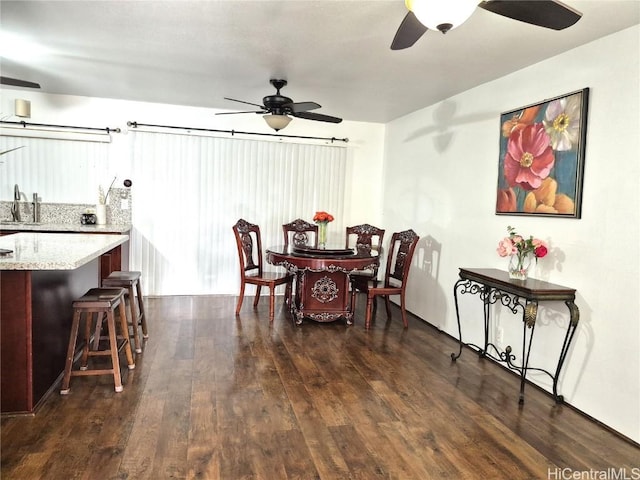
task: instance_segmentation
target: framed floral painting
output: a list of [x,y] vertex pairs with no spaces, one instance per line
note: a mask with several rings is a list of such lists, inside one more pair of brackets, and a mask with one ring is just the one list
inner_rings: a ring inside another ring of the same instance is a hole
[[502,114],[500,118],[500,145],[496,210],[497,215],[528,215],[573,218],[580,218],[586,133],[588,97],[589,88],[581,90]]

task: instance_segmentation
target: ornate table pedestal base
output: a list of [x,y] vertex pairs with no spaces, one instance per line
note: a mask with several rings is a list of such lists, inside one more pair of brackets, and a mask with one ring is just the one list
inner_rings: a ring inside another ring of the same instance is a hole
[[320,322],[330,322],[345,317],[348,325],[352,324],[353,314],[348,306],[349,294],[349,276],[343,271],[319,271],[303,270],[298,272],[297,291],[292,306],[292,310],[296,323],[300,325],[305,317]]
[[350,304],[349,279],[351,272],[375,269],[379,264],[380,249],[319,249],[284,246],[276,246],[266,250],[267,263],[284,267],[290,273],[296,275],[296,285],[294,298],[291,304],[291,312],[296,324],[300,325],[305,317],[320,322],[330,322],[343,318],[349,326],[353,323],[353,312]]

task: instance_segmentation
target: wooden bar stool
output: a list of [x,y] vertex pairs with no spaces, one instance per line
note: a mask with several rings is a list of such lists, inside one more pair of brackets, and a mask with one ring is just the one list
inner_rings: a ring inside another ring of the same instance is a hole
[[[129,340],[127,320],[125,310],[124,295],[126,290],[122,288],[93,288],[73,302],[73,319],[63,380],[60,393],[64,395],[69,393],[71,376],[79,376],[112,374],[114,378],[115,391],[120,393],[123,389],[120,371],[119,350],[124,347],[129,370],[134,369],[135,365]],[[109,349],[103,350],[90,350],[90,338],[93,318],[97,316],[96,322],[100,322],[106,313],[109,345]],[[76,351],[76,346],[79,327],[83,318],[85,322],[85,337],[82,351],[81,364],[79,370],[72,370]],[[88,368],[88,360],[89,356],[111,356],[111,368]],[[119,310],[120,330],[122,342],[119,347],[116,331],[115,309]]]
[[142,342],[139,333],[140,325],[142,329],[142,338],[148,339],[148,332],[140,280],[141,272],[133,271],[114,271],[106,278],[102,280],[102,287],[118,287],[126,289],[126,296],[129,300],[130,316],[131,320],[130,325],[132,327],[136,353],[142,353]]

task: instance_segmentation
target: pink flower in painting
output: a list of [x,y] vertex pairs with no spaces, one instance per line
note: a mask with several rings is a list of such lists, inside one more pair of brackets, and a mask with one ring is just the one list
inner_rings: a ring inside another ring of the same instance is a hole
[[548,177],[555,162],[554,154],[550,144],[550,139],[541,123],[536,123],[515,131],[510,135],[507,146],[507,152],[504,159],[504,174],[507,182],[511,187],[519,186],[525,190],[533,190],[539,187],[544,179]]

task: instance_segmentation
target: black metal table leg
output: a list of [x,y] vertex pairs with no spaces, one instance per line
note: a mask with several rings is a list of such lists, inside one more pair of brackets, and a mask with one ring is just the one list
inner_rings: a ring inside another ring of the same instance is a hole
[[[576,290],[535,279],[525,280],[511,280],[506,272],[494,269],[468,269],[460,268],[460,280],[455,283],[454,294],[459,345],[458,352],[451,353],[452,361],[456,361],[461,355],[463,345],[475,350],[482,357],[505,363],[508,368],[520,374],[519,404],[524,404],[524,392],[527,374],[533,370],[548,375],[553,382],[553,398],[558,403],[563,403],[563,397],[557,393],[560,375],[579,321],[579,311],[574,302]],[[529,362],[536,322],[539,301],[564,301],[570,311],[570,319],[554,375],[542,368],[528,366]],[[494,304],[500,304],[515,314],[522,310],[523,327],[522,348],[522,365],[515,365],[516,356],[512,354],[512,349],[509,345],[503,350],[489,340],[491,306]],[[463,342],[459,303],[459,294],[478,294],[483,302],[483,322],[484,343],[482,346]]]

